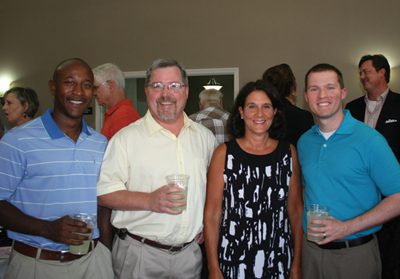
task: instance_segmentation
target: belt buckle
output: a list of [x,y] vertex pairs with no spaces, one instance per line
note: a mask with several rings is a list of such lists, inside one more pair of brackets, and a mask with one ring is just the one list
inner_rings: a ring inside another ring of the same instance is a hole
[[64,262],[65,258],[64,258],[67,253],[68,253],[70,252],[66,250],[62,250],[61,252],[60,250],[60,257],[59,261],[62,262]]
[[177,246],[171,246],[168,250],[169,253],[175,253],[180,251],[185,247],[184,244],[183,245]]
[[171,246],[167,251],[170,253],[174,253],[180,251],[178,250],[174,251],[174,249],[178,248],[178,246]]
[[120,239],[124,240],[125,239],[127,234],[128,234],[128,232],[126,228],[121,228],[123,229],[117,229],[117,233],[116,231],[117,235],[121,238]]

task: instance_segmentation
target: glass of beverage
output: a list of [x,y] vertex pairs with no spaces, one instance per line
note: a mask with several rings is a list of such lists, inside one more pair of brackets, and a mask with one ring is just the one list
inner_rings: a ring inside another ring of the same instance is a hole
[[[322,225],[312,224],[311,223],[312,220],[323,220],[327,219],[329,215],[328,212],[328,208],[325,206],[317,204],[312,204],[308,206],[307,207],[307,226],[310,227],[310,226],[315,227],[322,227]],[[307,239],[310,241],[317,242],[321,241],[324,237],[317,237],[307,234]]]
[[79,255],[83,255],[88,253],[89,251],[89,247],[91,240],[94,228],[96,228],[97,224],[97,216],[94,214],[79,213],[71,216],[71,218],[82,221],[89,225],[92,229],[91,233],[76,233],[82,235],[87,236],[90,238],[87,240],[83,241],[83,244],[79,245],[70,245],[70,247],[69,252],[73,254]]
[[[188,183],[189,179],[189,175],[181,174],[174,174],[166,176],[166,180],[168,185],[175,185],[182,189],[183,191],[181,196],[181,192],[178,196],[179,198],[175,200],[182,202],[187,202]],[[179,207],[174,207],[173,210],[180,212],[186,209],[186,204],[185,206]]]

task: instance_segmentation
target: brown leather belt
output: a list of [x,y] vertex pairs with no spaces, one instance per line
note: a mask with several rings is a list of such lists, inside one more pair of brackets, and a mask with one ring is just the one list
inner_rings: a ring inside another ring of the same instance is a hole
[[[86,255],[76,255],[68,252],[60,251],[56,251],[41,249],[39,256],[38,254],[38,259],[46,260],[50,260],[64,262],[72,261],[80,258]],[[13,249],[21,254],[22,254],[29,257],[36,258],[39,249],[35,247],[28,245],[18,241],[14,241],[13,248]],[[96,247],[98,239],[91,241],[89,248],[89,252],[95,248],[93,247]]]
[[150,240],[137,235],[126,232],[127,235],[136,240],[153,247],[160,249],[167,250],[171,252],[177,252],[181,250],[193,242],[193,241],[185,243],[181,245],[177,246],[171,246],[162,244],[155,241]]

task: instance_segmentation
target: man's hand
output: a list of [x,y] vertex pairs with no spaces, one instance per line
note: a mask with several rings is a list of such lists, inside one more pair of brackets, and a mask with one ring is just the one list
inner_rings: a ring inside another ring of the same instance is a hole
[[92,232],[92,229],[85,223],[79,220],[75,220],[68,216],[63,217],[58,219],[50,222],[47,230],[48,234],[46,237],[54,241],[71,245],[78,245],[83,244],[83,241],[89,239],[89,236],[81,235],[80,233],[88,234]]
[[183,213],[181,210],[176,208],[185,207],[186,205],[186,201],[185,192],[180,188],[176,186],[172,185],[164,185],[150,194],[150,210],[154,212],[162,213],[166,213],[176,215]]
[[322,240],[318,242],[319,245],[323,245],[338,239],[341,239],[348,235],[348,228],[347,223],[339,220],[331,216],[330,216],[325,220],[311,220],[311,226],[307,226],[307,234],[308,234],[317,238],[321,238]]

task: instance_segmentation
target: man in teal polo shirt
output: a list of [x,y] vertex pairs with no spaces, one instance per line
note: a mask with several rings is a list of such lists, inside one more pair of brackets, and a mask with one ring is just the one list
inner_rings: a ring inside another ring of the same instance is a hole
[[[317,220],[307,227],[305,211],[303,218],[303,226],[306,233],[321,240],[315,243],[304,239],[302,260],[303,278],[311,279],[316,278],[381,278],[381,266],[377,241],[374,233],[381,228],[381,224],[400,214],[400,166],[386,141],[378,132],[353,118],[348,111],[342,109],[342,100],[347,96],[347,91],[344,87],[342,73],[335,67],[328,64],[318,64],[310,69],[306,75],[305,84],[305,98],[317,123],[300,138],[298,145],[299,160],[302,169],[305,205],[318,204],[329,207],[329,216],[328,220]],[[381,194],[388,197],[381,201]]]

